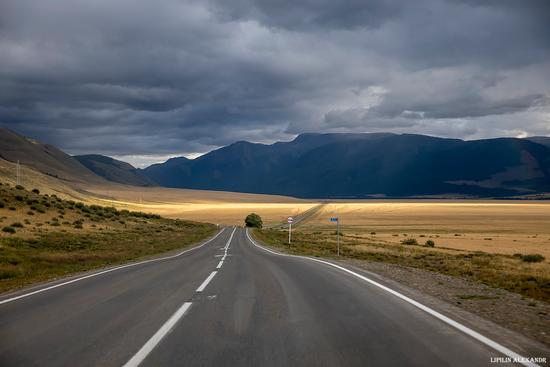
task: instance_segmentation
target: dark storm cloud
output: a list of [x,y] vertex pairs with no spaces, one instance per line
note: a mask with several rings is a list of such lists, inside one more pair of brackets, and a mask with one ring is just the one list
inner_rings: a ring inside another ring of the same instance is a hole
[[463,0],[375,1],[355,0],[331,1],[205,0],[121,1],[93,0],[0,0],[0,124],[20,132],[58,145],[73,153],[95,152],[114,155],[169,155],[204,151],[242,139],[267,142],[287,138],[304,131],[387,131],[412,132],[471,138],[501,135],[550,134],[550,82],[550,6],[548,1],[471,1]]
[[306,0],[297,2],[289,0],[280,1],[266,0],[238,0],[230,2],[219,0],[210,2],[215,13],[222,18],[234,20],[251,20],[258,21],[267,26],[295,30],[332,29],[376,28],[391,18],[396,16],[400,13],[404,2],[395,0],[374,0],[370,1],[360,0],[346,0],[342,1],[324,0]]

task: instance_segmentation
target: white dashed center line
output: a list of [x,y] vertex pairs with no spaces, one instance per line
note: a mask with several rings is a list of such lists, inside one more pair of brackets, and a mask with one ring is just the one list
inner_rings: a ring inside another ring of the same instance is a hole
[[[123,367],[136,367],[140,365],[151,352],[161,341],[175,326],[180,319],[184,316],[192,305],[192,302],[185,302],[162,326],[142,347]],[[224,250],[224,254],[217,266],[216,269],[220,269],[222,266],[224,261],[228,254],[227,253],[234,234],[237,228],[234,228],[227,243],[222,249]],[[213,271],[202,283],[196,290],[196,292],[203,292],[204,290],[217,273],[217,271]]]

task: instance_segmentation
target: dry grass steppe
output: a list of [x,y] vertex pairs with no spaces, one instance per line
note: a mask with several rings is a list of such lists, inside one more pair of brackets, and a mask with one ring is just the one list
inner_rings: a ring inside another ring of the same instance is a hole
[[403,265],[470,279],[495,287],[504,289],[546,302],[550,302],[550,203],[529,201],[389,201],[381,201],[332,203],[325,206],[295,229],[292,246],[288,247],[286,231],[266,230],[257,232],[258,237],[265,242],[297,253],[331,257],[336,256],[336,227],[328,218],[336,216],[340,218],[341,245],[343,257]]
[[41,194],[38,189],[27,190],[20,186],[0,184],[0,292],[86,270],[123,263],[127,261],[181,248],[203,240],[216,232],[216,226],[209,224],[163,218],[159,215],[95,205],[87,205],[81,202],[63,199],[54,194]]
[[399,244],[404,237],[415,237],[420,243],[432,238],[437,247],[469,251],[481,251],[489,253],[512,255],[516,253],[539,253],[550,259],[550,201],[424,201],[405,201],[380,201],[333,203],[327,205],[309,220],[302,225],[302,229],[314,231],[319,230],[333,230],[334,226],[328,219],[337,215],[340,219],[341,230],[347,235],[368,241],[373,241],[390,244]]
[[[251,212],[256,212],[261,215],[266,225],[276,224],[283,221],[290,215],[296,215],[318,204],[311,201],[282,196],[213,191],[168,188],[160,187],[145,187],[131,186],[113,183],[100,185],[96,184],[92,185],[66,181],[45,174],[21,164],[21,173],[20,182],[24,187],[37,188],[44,194],[54,194],[64,199],[81,201],[90,205],[114,206],[119,209],[156,213],[168,218],[189,220],[227,225],[242,225],[245,217]],[[15,172],[16,168],[14,163],[0,159],[0,182],[12,185],[16,184]]]

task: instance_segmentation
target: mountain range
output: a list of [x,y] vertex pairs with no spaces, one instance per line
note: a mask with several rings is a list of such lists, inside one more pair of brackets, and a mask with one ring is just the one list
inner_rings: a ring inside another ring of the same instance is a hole
[[110,181],[130,185],[148,186],[155,185],[169,187],[284,195],[306,198],[434,197],[503,197],[550,192],[550,137],[516,138],[502,138],[468,141],[409,134],[372,133],[360,134],[303,134],[288,142],[279,142],[268,145],[240,141],[213,151],[194,159],[179,157],[138,170],[126,162],[95,154],[71,157],[53,146],[23,137],[5,129],[0,129],[0,157],[10,161],[20,160],[24,164],[62,179],[86,181]]
[[473,196],[482,197],[509,196],[550,191],[550,147],[540,143],[541,138],[536,138],[537,142],[527,139],[503,138],[467,141],[408,134],[378,134],[302,134],[292,141],[265,145],[241,141],[211,152],[195,159],[175,158],[161,164],[152,165],[144,170],[145,174],[162,186],[286,195],[308,198],[345,198],[431,196]]

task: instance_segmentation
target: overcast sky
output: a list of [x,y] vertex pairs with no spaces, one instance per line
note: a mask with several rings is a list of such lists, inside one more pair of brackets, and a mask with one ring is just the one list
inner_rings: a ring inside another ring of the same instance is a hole
[[0,0],[0,125],[53,144],[73,154],[99,153],[120,157],[141,166],[177,155],[195,155],[238,140],[265,142],[290,139],[302,132],[407,132],[468,139],[503,136],[550,135],[550,0],[515,0],[320,0],[282,1],[260,0]]

